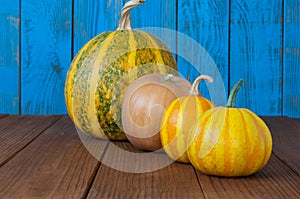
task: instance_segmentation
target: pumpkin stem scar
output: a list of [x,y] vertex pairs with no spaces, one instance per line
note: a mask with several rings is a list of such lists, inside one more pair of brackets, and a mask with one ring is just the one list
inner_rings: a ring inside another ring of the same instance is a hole
[[226,107],[229,108],[235,108],[237,94],[239,90],[242,85],[243,81],[241,78],[234,86],[231,91],[230,93]]
[[121,16],[118,27],[117,31],[118,30],[132,30],[130,20],[130,13],[131,9],[145,2],[145,0],[131,0],[127,2],[126,2],[121,11]]
[[162,81],[171,82],[175,82],[173,78],[174,78],[174,75],[172,74],[167,74],[162,76]]
[[200,94],[198,87],[201,80],[205,80],[209,82],[213,82],[213,78],[207,75],[201,75],[195,79],[192,85],[190,90],[189,91],[189,95],[194,96],[201,96],[201,92]]

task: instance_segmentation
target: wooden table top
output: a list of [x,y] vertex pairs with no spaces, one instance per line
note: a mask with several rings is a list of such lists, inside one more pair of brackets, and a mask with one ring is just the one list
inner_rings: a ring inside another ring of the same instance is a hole
[[[285,117],[263,117],[272,132],[273,140],[273,151],[270,161],[262,170],[252,176],[235,178],[226,178],[207,176],[196,170],[189,164],[178,163],[174,162],[160,169],[148,172],[134,173],[124,172],[127,168],[137,172],[149,166],[150,170],[159,164],[162,158],[167,158],[164,153],[151,153],[151,161],[146,163],[137,158],[129,161],[121,150],[136,154],[146,154],[133,148],[129,142],[112,142],[88,138],[83,142],[68,116],[24,116],[0,115],[0,198],[115,198],[236,198],[300,198],[300,119],[293,119]],[[92,142],[91,146],[95,146],[97,159],[85,145],[85,141]],[[119,150],[113,150],[116,145]],[[112,166],[117,161],[118,165]]]

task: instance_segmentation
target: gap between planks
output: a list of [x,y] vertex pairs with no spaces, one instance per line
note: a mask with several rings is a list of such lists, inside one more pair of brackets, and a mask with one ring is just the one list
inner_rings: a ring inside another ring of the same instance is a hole
[[[141,173],[134,173],[124,172],[129,167],[133,167],[132,170],[140,171],[143,166],[145,170],[151,169],[157,164],[164,163],[163,159],[169,158],[165,155],[167,154],[157,152],[150,155],[148,153],[149,161],[146,160],[141,157],[135,157],[131,159],[128,155],[124,155],[121,150],[115,150],[114,145],[129,152],[140,153],[144,153],[144,152],[134,149],[132,145],[128,142],[113,142],[115,143],[110,143],[103,159],[107,163],[101,164],[87,198],[95,198],[99,197],[106,198],[148,198],[146,197],[155,198],[203,198],[203,194],[192,166],[189,164],[173,163],[165,167],[158,170]],[[120,165],[114,165],[120,169],[114,168],[109,167],[117,163]]]
[[[289,169],[297,167],[298,159],[294,160],[296,165],[290,164],[292,156],[286,156],[284,147],[288,143],[297,141],[299,135],[289,136],[297,131],[300,121],[283,118],[268,117],[264,118],[273,133],[274,143],[273,154],[270,161],[264,169],[255,175],[244,178],[223,178],[207,176],[193,169],[191,165],[174,163],[158,171],[138,174],[121,172],[101,163],[91,156],[78,138],[72,122],[66,115],[54,122],[30,143],[6,162],[0,169],[0,193],[0,198],[23,196],[24,192],[29,197],[56,197],[67,196],[93,198],[97,196],[106,197],[119,197],[138,198],[142,197],[199,198],[225,198],[231,196],[273,198],[275,193],[279,196],[300,197],[297,187],[300,183],[299,174]],[[117,160],[122,164],[126,164],[120,153],[110,150],[113,145],[132,152],[137,152],[129,142],[113,142],[115,143],[104,144],[102,149],[97,152],[99,158],[108,162]],[[19,129],[26,124],[34,125],[38,121],[30,122],[20,116],[15,118],[13,122],[0,126],[1,130],[10,131],[9,126]],[[97,148],[98,140],[87,138],[87,141]],[[0,120],[1,125],[8,118],[12,118],[16,116],[9,116]],[[136,166],[143,166],[143,161]],[[160,157],[165,154],[156,154]],[[152,164],[156,164],[155,158]],[[277,191],[282,190],[282,194]]]
[[[18,153],[11,159],[4,164],[0,169],[0,198],[14,198],[18,197],[41,198],[46,198],[50,197],[55,198],[63,196],[67,198],[69,197],[82,198],[88,192],[95,174],[99,167],[99,162],[92,156],[88,152],[81,142],[71,121],[68,117],[62,117],[48,128],[30,144]],[[85,139],[92,144],[97,145],[98,141],[86,137]]]
[[281,160],[300,176],[300,123],[300,119],[297,119],[285,117],[261,117],[265,122],[269,128],[271,132],[273,140],[273,153]]
[[58,116],[18,116],[13,115],[9,116],[3,117],[0,120],[0,167],[29,145],[48,128],[56,122],[60,117]]
[[0,114],[0,119],[1,119],[8,116],[8,114]]

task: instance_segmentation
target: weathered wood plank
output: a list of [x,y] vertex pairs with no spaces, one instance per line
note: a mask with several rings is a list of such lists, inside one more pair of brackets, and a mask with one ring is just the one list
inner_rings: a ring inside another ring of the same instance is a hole
[[97,35],[103,32],[108,31],[112,31],[117,29],[122,7],[124,2],[121,0],[74,0],[74,36],[73,40],[74,44],[74,50],[73,54],[75,55],[82,46],[92,38]]
[[1,119],[8,116],[8,114],[1,114],[0,116],[0,120]]
[[266,123],[269,127],[272,134],[273,140],[273,153],[299,175],[300,175],[300,124],[300,120],[292,119],[285,117],[263,117]]
[[0,168],[0,198],[61,198],[83,198],[86,194],[94,175],[99,166],[99,162],[92,156],[88,152],[82,144],[71,121],[68,117],[64,117],[59,120],[19,153]]
[[224,178],[208,176],[201,173],[197,171],[198,178],[205,196],[205,198],[264,198],[268,199],[279,198],[300,198],[300,192],[299,188],[300,180],[299,176],[291,170],[283,163],[276,156],[272,155],[270,160],[266,166],[260,171],[252,176],[236,178]]
[[64,99],[64,86],[66,73],[71,61],[72,10],[72,0],[44,0],[38,1],[22,0],[21,37],[22,42],[21,57],[22,75],[21,73],[22,95],[21,102],[23,114],[57,114],[66,113],[66,109]]
[[51,116],[47,117],[41,116],[9,116],[0,120],[0,167],[4,164],[15,155],[19,152],[37,137],[46,129],[58,120],[60,118],[57,116]]
[[[174,163],[164,168],[152,172],[136,173],[129,173],[108,167],[111,164],[116,163],[117,160],[118,167],[124,170],[129,166],[139,169],[142,167],[149,169],[162,161],[162,158],[167,158],[164,153],[157,153],[151,156],[151,160],[146,163],[137,159],[133,162],[125,157],[121,151],[117,151],[112,148],[112,144],[110,144],[103,159],[107,163],[101,165],[94,182],[89,192],[88,198],[168,198],[203,198],[203,196],[193,169],[191,165],[187,164]],[[136,153],[140,153],[142,151],[135,150],[129,142],[119,142],[114,144],[116,145],[124,150]]]
[[20,46],[19,33],[20,29],[19,20],[20,22],[19,10],[20,0],[12,0],[10,1],[5,1],[1,2],[0,11],[0,113],[19,114],[19,69],[20,65],[19,58],[19,50]]
[[[275,198],[300,198],[300,192],[298,188],[300,183],[299,172],[299,135],[300,120],[283,117],[263,117],[272,132],[274,144],[273,153],[269,162],[261,171],[249,177],[233,178],[225,178],[208,176],[194,170],[190,164],[173,163],[161,169],[152,172],[132,173],[122,172],[111,164],[118,164],[117,168],[122,169],[132,167],[133,171],[137,171],[143,168],[147,170],[162,164],[168,159],[164,153],[153,153],[147,161],[141,161],[137,158],[130,159],[123,153],[124,151],[138,153],[143,152],[133,148],[129,142],[119,142],[109,143],[104,140],[100,140],[77,134],[73,124],[67,116],[60,117],[57,121],[52,120],[58,116],[43,117],[21,116],[8,116],[0,119],[0,153],[8,151],[6,146],[21,146],[23,142],[28,144],[0,166],[0,198],[55,198],[68,197],[79,198],[93,198],[97,197],[106,198]],[[40,132],[40,136],[31,137],[36,132]],[[96,159],[89,153],[92,149],[95,155]],[[115,150],[113,146],[117,146],[120,150]],[[48,120],[49,127],[44,127]],[[88,142],[89,148],[85,147]]]
[[250,109],[260,115],[282,115],[282,58],[281,54],[282,46],[282,0],[255,0],[251,1],[243,0],[231,0],[231,6],[230,29],[230,88],[241,78],[244,79],[244,85],[239,94],[237,102],[237,107],[245,107]]
[[300,35],[300,0],[285,0],[284,3],[284,50],[283,75],[284,73],[283,84],[284,96],[283,101],[284,105],[283,114],[292,117],[296,117],[300,118]]
[[[214,103],[218,105],[224,105],[224,100],[218,100],[221,99],[225,99],[227,96],[219,96],[223,93],[226,95],[228,89],[229,59],[229,40],[228,42],[229,34],[229,1],[225,0],[219,1],[221,0],[202,1],[196,0],[178,0],[178,31],[184,34],[191,39],[195,40],[203,49],[203,51],[194,45],[188,45],[192,42],[186,42],[186,40],[178,40],[178,51],[181,52],[178,61],[179,69],[182,75],[192,81],[200,74],[205,74],[210,75],[214,78],[216,82],[220,81],[223,87],[213,88],[209,92],[205,84],[200,85],[200,89],[203,95],[208,98],[214,98]],[[217,91],[218,97],[213,96]],[[188,57],[192,62],[185,60]],[[210,59],[212,59],[212,64]]]

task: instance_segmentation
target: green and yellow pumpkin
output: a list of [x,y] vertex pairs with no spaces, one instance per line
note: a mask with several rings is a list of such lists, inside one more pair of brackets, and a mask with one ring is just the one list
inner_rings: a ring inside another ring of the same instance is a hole
[[126,140],[126,137],[121,127],[121,102],[126,89],[132,81],[143,75],[151,73],[168,74],[177,72],[177,67],[176,62],[172,54],[164,43],[156,37],[151,34],[141,30],[132,30],[130,24],[130,10],[145,1],[131,0],[126,3],[122,9],[121,17],[117,31],[110,31],[104,32],[96,36],[86,43],[78,53],[73,60],[67,75],[65,86],[65,99],[69,116],[80,130],[89,135],[99,138],[108,138],[112,140]]

